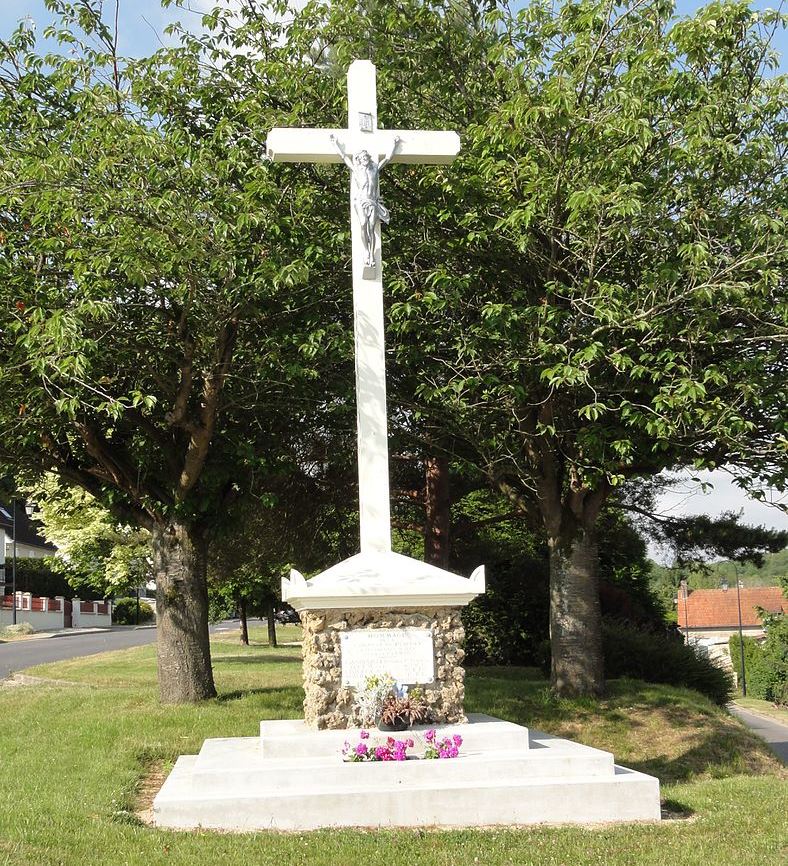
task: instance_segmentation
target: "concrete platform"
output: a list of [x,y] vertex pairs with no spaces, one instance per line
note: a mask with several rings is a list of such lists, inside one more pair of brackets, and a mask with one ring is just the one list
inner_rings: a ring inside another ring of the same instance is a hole
[[299,722],[262,722],[263,738],[207,739],[198,756],[181,756],[153,803],[154,819],[158,826],[178,828],[209,828],[241,831],[270,829],[296,831],[333,827],[433,827],[506,826],[542,823],[561,824],[660,820],[659,783],[655,778],[614,765],[612,754],[504,722],[487,716],[473,716],[467,725],[439,728],[439,735],[459,731],[464,739],[460,758],[450,760],[361,763],[343,763],[339,752],[346,737],[355,742],[356,731],[306,731]]

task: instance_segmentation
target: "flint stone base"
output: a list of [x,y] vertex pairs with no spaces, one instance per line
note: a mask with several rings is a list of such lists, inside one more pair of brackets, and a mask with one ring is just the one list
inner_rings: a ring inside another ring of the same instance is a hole
[[307,727],[315,729],[344,729],[358,724],[354,709],[354,690],[342,686],[340,633],[356,629],[385,628],[414,628],[433,629],[435,682],[421,686],[433,715],[432,721],[437,724],[453,724],[465,722],[464,708],[463,629],[459,607],[410,608],[388,610],[375,608],[304,610],[300,612],[303,629],[304,716]]

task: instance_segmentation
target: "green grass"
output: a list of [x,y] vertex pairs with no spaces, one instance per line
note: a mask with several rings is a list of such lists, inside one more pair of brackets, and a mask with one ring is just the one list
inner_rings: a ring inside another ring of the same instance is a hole
[[270,648],[257,642],[264,636],[255,629],[252,647],[242,647],[228,634],[213,643],[218,699],[196,706],[174,707],[157,704],[154,647],[145,647],[38,667],[32,674],[80,683],[77,687],[0,689],[3,732],[0,742],[0,866],[79,866],[88,865],[258,866],[262,864],[326,866],[361,864],[456,866],[463,864],[666,864],[760,864],[778,862],[785,842],[784,783],[778,763],[755,737],[697,693],[629,681],[614,682],[606,701],[555,701],[536,672],[529,669],[476,669],[467,676],[468,710],[488,712],[615,751],[620,762],[660,775],[668,807],[683,818],[658,825],[482,831],[427,832],[419,831],[219,834],[154,830],[135,821],[140,784],[152,766],[168,765],[181,753],[195,753],[207,736],[256,736],[260,718],[299,717],[301,704],[299,649],[295,647]]

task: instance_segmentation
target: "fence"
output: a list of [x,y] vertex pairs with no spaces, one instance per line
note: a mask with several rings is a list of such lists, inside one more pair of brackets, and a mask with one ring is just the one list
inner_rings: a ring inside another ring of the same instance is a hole
[[[70,627],[109,627],[111,623],[112,602],[82,601],[77,598],[69,601],[60,595],[54,598],[36,597],[29,593],[16,592],[16,623],[29,622],[37,632]],[[0,599],[0,628],[9,625],[13,622],[14,595],[2,595]]]

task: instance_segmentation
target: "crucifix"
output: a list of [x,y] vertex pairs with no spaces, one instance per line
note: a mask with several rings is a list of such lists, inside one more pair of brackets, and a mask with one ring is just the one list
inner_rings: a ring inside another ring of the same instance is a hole
[[381,263],[381,222],[389,223],[389,213],[379,195],[379,171],[388,163],[448,164],[458,155],[460,145],[459,136],[451,131],[378,130],[377,120],[376,68],[369,60],[355,60],[348,69],[348,129],[276,128],[270,131],[266,144],[267,156],[274,161],[326,163],[344,163],[351,171],[352,272],[354,317],[361,552],[389,552],[391,545],[385,367],[384,317]]

